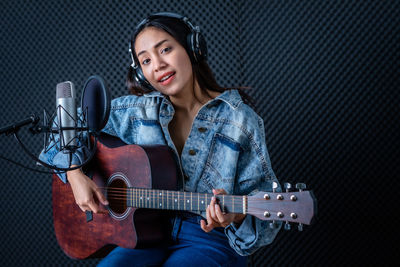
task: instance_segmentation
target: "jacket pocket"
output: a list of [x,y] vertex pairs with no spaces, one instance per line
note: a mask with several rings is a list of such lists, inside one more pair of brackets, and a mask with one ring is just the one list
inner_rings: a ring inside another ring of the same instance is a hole
[[228,194],[232,193],[236,174],[237,162],[240,151],[240,144],[231,138],[219,133],[216,133],[212,140],[209,153],[204,170],[199,181],[197,191],[200,192],[211,192],[213,188],[222,188],[226,190]]
[[134,125],[135,136],[136,142],[139,145],[153,145],[157,144],[164,145],[166,144],[163,132],[160,123],[156,120],[150,120],[134,119],[133,123]]

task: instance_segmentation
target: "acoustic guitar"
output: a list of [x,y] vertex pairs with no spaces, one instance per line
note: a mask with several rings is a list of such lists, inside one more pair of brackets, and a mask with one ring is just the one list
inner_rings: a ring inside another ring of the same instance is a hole
[[[61,248],[69,257],[80,259],[91,257],[104,257],[113,247],[138,248],[150,247],[167,239],[168,234],[167,223],[171,211],[187,211],[197,213],[205,211],[214,194],[177,191],[179,173],[172,151],[166,146],[149,146],[127,145],[117,138],[109,136],[101,136],[97,142],[97,152],[88,169],[87,175],[101,188],[109,203],[107,214],[101,213],[93,214],[89,212],[83,213],[76,204],[69,184],[64,184],[54,173],[52,183],[52,198],[54,227],[57,240]],[[251,196],[217,195],[218,203],[224,212],[238,213],[251,215],[263,220],[282,221],[298,223],[300,226],[311,223],[316,208],[316,201],[311,191],[302,190],[301,186],[299,191],[293,192],[259,192]]]

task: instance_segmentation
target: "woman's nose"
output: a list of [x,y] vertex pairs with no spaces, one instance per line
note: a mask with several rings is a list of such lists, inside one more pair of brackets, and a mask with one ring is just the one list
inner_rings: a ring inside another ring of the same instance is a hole
[[156,72],[161,70],[167,66],[167,63],[160,57],[156,57],[158,58],[155,58],[153,62],[154,62],[154,71],[156,71]]

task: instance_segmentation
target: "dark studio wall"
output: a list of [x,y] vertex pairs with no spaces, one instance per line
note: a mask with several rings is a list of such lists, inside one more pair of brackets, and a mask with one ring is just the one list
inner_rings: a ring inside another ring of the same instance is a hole
[[[41,116],[43,108],[52,113],[55,107],[55,87],[57,83],[70,80],[76,85],[78,97],[87,78],[94,74],[100,75],[106,82],[114,98],[126,94],[125,75],[129,63],[128,42],[134,26],[149,14],[158,11],[170,11],[184,14],[200,27],[208,42],[209,62],[221,84],[225,86],[250,86],[249,94],[254,98],[257,111],[265,119],[266,139],[274,171],[281,182],[305,182],[318,198],[318,212],[314,225],[306,227],[303,232],[281,230],[273,244],[260,250],[249,259],[249,266],[352,264],[385,263],[390,252],[388,224],[393,218],[386,205],[394,199],[395,194],[385,194],[386,190],[397,187],[398,172],[400,41],[400,1],[182,1],[16,1],[0,2],[1,70],[0,127],[35,113]],[[58,246],[53,232],[51,200],[51,176],[26,170],[0,159],[0,190],[1,222],[0,265],[26,266],[61,265],[92,266],[99,260],[78,261],[69,259]],[[0,154],[34,168],[34,162],[27,157],[12,136],[1,135],[0,140]],[[36,155],[41,151],[42,136],[32,136],[25,130],[21,130],[21,138]]]

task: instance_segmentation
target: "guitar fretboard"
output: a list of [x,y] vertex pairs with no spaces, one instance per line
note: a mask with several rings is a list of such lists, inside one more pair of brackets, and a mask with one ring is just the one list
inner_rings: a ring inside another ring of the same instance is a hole
[[[170,210],[197,211],[206,211],[207,207],[211,201],[213,194],[187,192],[163,190],[134,188],[128,188],[127,191],[126,200],[127,206],[139,208],[146,208]],[[217,195],[216,198],[223,212],[232,213],[238,213],[247,214],[247,196]]]

